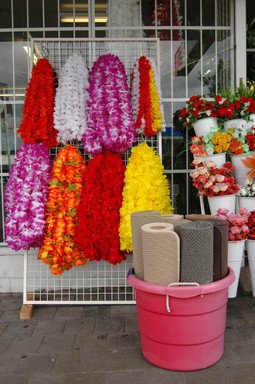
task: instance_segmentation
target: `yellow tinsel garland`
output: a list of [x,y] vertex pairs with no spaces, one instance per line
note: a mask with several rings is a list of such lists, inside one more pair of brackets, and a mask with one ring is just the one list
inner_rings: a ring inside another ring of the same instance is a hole
[[132,237],[130,213],[145,210],[158,210],[163,214],[167,214],[171,213],[173,208],[171,205],[170,192],[166,176],[163,173],[163,168],[160,157],[156,153],[154,149],[150,147],[145,143],[142,143],[137,146],[132,148],[131,154],[126,169],[124,182],[122,207],[120,209],[120,226],[119,230],[120,240],[120,248],[124,251],[132,251]]

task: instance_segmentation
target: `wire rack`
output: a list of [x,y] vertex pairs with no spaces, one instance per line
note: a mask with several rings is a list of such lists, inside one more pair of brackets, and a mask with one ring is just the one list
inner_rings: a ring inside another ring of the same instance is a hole
[[[24,275],[23,304],[131,304],[135,303],[133,288],[128,285],[127,278],[128,271],[132,266],[132,255],[127,255],[127,259],[118,265],[111,265],[104,260],[89,262],[84,266],[75,267],[59,276],[52,275],[48,266],[41,261],[37,259],[38,250],[26,251],[24,255]],[[84,57],[88,69],[92,68],[94,61],[100,56],[107,53],[112,53],[118,56],[125,66],[127,78],[129,83],[132,66],[139,57],[144,55],[154,60],[159,69],[159,39],[56,39],[33,39],[31,48],[33,53],[31,60],[31,70],[36,58],[47,56],[55,72],[57,81],[59,71],[69,56],[78,51]],[[153,148],[161,157],[161,139],[160,135],[149,139],[140,134],[137,143],[145,142]],[[86,160],[90,158],[89,154],[85,153],[81,142],[75,143]],[[50,154],[53,162],[61,146],[51,149]],[[126,165],[131,152],[131,148],[122,156]]]

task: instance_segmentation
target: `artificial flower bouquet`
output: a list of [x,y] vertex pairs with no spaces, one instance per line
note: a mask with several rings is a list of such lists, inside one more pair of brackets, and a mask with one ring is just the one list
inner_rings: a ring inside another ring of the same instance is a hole
[[247,225],[249,228],[249,233],[247,237],[247,239],[251,240],[255,240],[255,211],[251,211],[249,215],[249,216],[248,220]]
[[231,140],[231,135],[227,133],[222,131],[218,131],[216,128],[212,127],[208,135],[200,136],[193,136],[191,140],[190,150],[192,154],[196,157],[197,156],[210,156],[214,154],[223,153],[227,153]]
[[248,210],[244,208],[239,208],[237,213],[233,213],[231,212],[227,209],[223,208],[224,209],[218,209],[217,214],[213,217],[220,220],[224,220],[228,222],[229,231],[228,232],[228,240],[231,241],[235,241],[246,240],[249,235],[250,230],[248,225],[249,221],[250,214]]
[[243,119],[247,121],[249,120],[249,115],[255,112],[255,101],[252,97],[240,96],[242,97],[236,96],[230,97],[228,98],[218,94],[215,98],[216,107],[217,111],[217,116],[223,120],[230,119]]
[[193,123],[200,119],[208,117],[216,117],[218,116],[217,111],[217,105],[215,101],[216,100],[210,101],[204,98],[200,95],[196,95],[191,97],[190,98],[186,103],[186,106],[181,109],[178,117],[181,123],[185,126],[189,128],[191,127]]
[[234,168],[230,162],[226,162],[221,168],[217,168],[216,164],[211,160],[206,160],[204,161],[202,157],[198,157],[193,160],[194,161],[190,164],[196,168],[190,171],[190,175],[192,178],[193,186],[198,189],[198,195],[209,196],[209,197],[214,196],[228,195],[237,193],[240,187],[236,180],[232,175],[234,170]]

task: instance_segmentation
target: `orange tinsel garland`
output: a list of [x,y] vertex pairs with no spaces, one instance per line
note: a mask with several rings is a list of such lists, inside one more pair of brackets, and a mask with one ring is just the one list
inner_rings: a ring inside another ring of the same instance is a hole
[[57,145],[57,132],[54,128],[53,121],[54,101],[55,95],[55,89],[53,68],[46,57],[38,60],[32,71],[32,75],[26,91],[22,120],[18,132],[24,143],[30,143],[41,142],[48,148],[50,148]]
[[67,145],[60,150],[53,165],[49,190],[49,195],[46,207],[46,225],[44,241],[39,251],[38,258],[42,260],[45,264],[49,264],[52,273],[56,275],[62,274],[66,270],[70,269],[74,266],[83,265],[87,263],[84,253],[78,250],[75,240],[75,231],[77,224],[77,220],[76,209],[80,202],[81,193],[83,184],[82,181],[85,168],[85,162],[82,156],[76,147],[71,145]]

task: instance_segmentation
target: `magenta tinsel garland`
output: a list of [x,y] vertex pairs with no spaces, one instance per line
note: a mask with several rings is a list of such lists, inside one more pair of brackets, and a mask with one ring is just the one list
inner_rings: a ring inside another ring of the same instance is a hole
[[131,105],[130,94],[127,83],[127,77],[125,71],[125,67],[118,57],[112,54],[106,54],[99,57],[94,64],[91,70],[89,80],[90,84],[88,90],[89,96],[86,107],[87,123],[87,127],[82,140],[86,151],[92,154],[97,154],[109,151],[119,153],[123,153],[132,146],[132,143],[136,141],[136,132]]
[[21,145],[17,152],[14,163],[11,168],[9,180],[6,186],[5,196],[5,207],[7,214],[5,222],[5,240],[8,245],[16,251],[23,249],[27,250],[31,247],[38,247],[42,241],[45,222],[45,207],[48,191],[48,185],[50,178],[50,173],[51,165],[49,153],[45,145],[41,143],[36,143],[32,144],[25,144]]

